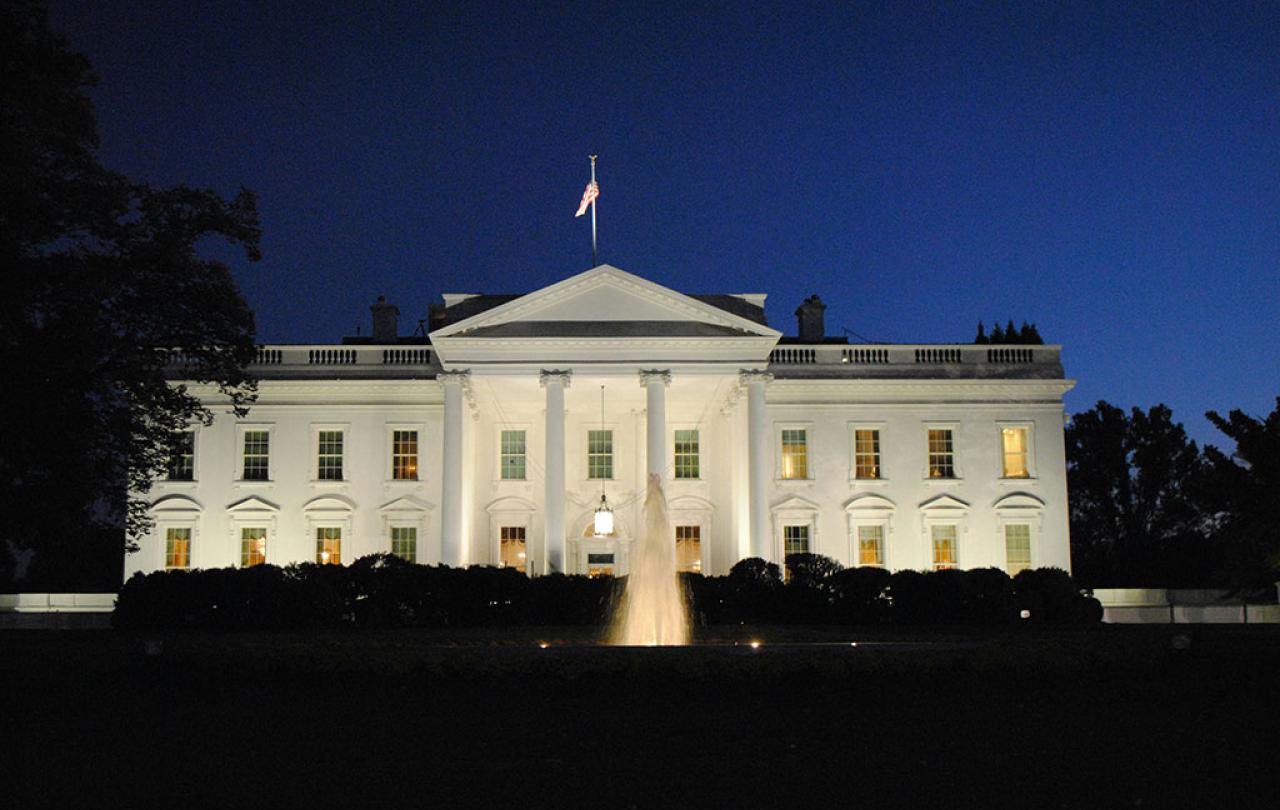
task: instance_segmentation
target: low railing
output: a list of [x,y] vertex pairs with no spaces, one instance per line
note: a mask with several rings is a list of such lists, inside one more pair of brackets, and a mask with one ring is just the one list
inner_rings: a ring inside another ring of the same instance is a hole
[[[365,345],[352,346],[278,345],[264,345],[258,347],[252,367],[360,367],[387,366],[405,368],[430,365],[433,361],[432,349],[428,346]],[[170,365],[181,365],[177,352],[171,354]]]
[[815,345],[788,345],[775,348],[770,355],[770,364],[787,366],[808,365],[884,366],[889,365],[912,366],[959,366],[980,365],[995,366],[1045,364],[1059,363],[1061,347],[1057,345],[1011,346],[995,346],[975,344],[913,345],[909,344],[853,345]]

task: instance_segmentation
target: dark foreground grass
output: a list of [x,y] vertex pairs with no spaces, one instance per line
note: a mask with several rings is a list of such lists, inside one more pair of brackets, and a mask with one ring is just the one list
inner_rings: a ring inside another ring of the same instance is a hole
[[[796,807],[1275,807],[1280,793],[1280,627],[1166,627],[915,634],[729,629],[705,634],[720,644],[684,649],[613,649],[584,646],[588,632],[539,630],[459,636],[423,633],[165,636],[160,655],[147,655],[144,640],[108,632],[0,632],[0,654],[10,682],[0,693],[5,768],[0,807]],[[1171,638],[1184,633],[1190,649],[1176,649]]]

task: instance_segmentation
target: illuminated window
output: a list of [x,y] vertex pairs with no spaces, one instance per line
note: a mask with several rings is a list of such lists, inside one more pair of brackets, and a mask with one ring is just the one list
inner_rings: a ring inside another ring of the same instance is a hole
[[190,527],[183,527],[179,528],[167,528],[166,533],[166,562],[165,567],[170,570],[190,568],[191,539],[192,531]]
[[243,458],[242,479],[252,481],[256,480],[263,481],[269,480],[269,466],[270,432],[265,430],[246,430],[243,434]]
[[794,554],[804,554],[809,553],[810,545],[810,525],[783,525],[784,579],[790,580],[790,566],[786,561]]
[[701,560],[700,525],[676,525],[675,529],[676,551],[676,560],[677,570],[681,572],[701,573]]
[[953,435],[951,429],[928,429],[928,478],[955,478]]
[[1013,576],[1023,570],[1031,568],[1031,548],[1030,525],[1026,524],[1005,524],[1006,559],[1008,575]]
[[613,446],[612,442],[613,434],[612,430],[588,430],[588,479],[613,479]]
[[194,481],[194,443],[195,437],[193,431],[182,431],[175,434],[175,445],[171,452],[167,474],[168,481]]
[[316,562],[320,564],[341,564],[341,548],[342,530],[338,527],[316,527]]
[[242,527],[241,533],[240,566],[245,568],[266,563],[266,552],[267,532],[266,528],[258,527]]
[[416,562],[417,527],[394,526],[390,528],[391,536],[391,554],[411,563]]
[[418,479],[418,432],[414,430],[393,430],[392,435],[392,480],[403,480],[412,481]]
[[858,566],[877,566],[882,567],[884,563],[884,527],[880,525],[858,525],[857,530],[858,552]]
[[781,433],[781,443],[782,459],[781,478],[786,479],[808,479],[807,460],[807,431],[803,429],[783,429]]
[[880,439],[879,430],[871,429],[856,429],[855,434],[854,446],[855,462],[855,479],[877,479],[881,478],[880,467]]
[[526,526],[501,526],[500,531],[500,567],[509,568],[514,568],[522,573],[527,573],[527,555]]
[[699,430],[676,430],[674,442],[674,475],[676,479],[696,479],[700,477]]
[[526,480],[526,430],[502,430],[500,438],[501,449],[500,470],[501,480]]
[[344,436],[342,430],[320,430],[318,434],[318,455],[317,478],[321,480],[343,480],[343,446]]
[[1027,428],[1020,428],[1004,427],[1001,432],[1002,440],[1003,474],[1007,478],[1029,478]]
[[957,527],[953,524],[936,524],[931,527],[931,532],[933,555],[933,570],[951,569],[957,567]]
[[614,572],[614,554],[610,553],[589,553],[587,556],[587,575],[592,578],[603,576],[612,576]]

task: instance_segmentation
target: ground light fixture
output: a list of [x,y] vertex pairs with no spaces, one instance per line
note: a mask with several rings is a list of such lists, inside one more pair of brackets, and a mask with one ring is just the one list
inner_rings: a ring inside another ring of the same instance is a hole
[[[613,511],[607,501],[603,476],[601,482],[601,496],[600,503],[594,514],[594,535],[598,537],[614,535],[614,518]],[[601,392],[600,396],[601,402],[601,436],[604,431],[604,385],[601,385]]]

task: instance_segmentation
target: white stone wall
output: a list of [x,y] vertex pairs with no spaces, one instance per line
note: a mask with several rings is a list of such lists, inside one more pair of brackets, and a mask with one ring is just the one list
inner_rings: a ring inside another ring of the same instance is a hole
[[[849,511],[874,499],[886,519],[886,563],[891,569],[930,567],[929,504],[942,504],[942,515],[959,526],[959,567],[1006,566],[999,502],[1014,494],[1030,496],[1012,514],[1032,526],[1032,565],[1070,569],[1061,401],[1034,401],[1007,383],[1001,394],[947,402],[947,388],[912,387],[913,401],[880,394],[877,402],[858,402],[856,392],[807,402],[802,383],[776,379],[769,387],[767,410],[773,456],[768,477],[775,562],[782,558],[781,524],[813,516],[812,550],[851,566],[857,561]],[[212,426],[197,431],[195,482],[157,482],[149,497],[155,505],[157,529],[126,562],[126,575],[163,568],[165,528],[191,525],[193,568],[240,564],[239,526],[268,522],[268,561],[277,564],[315,560],[315,525],[343,525],[343,561],[390,549],[390,524],[418,522],[419,562],[434,563],[440,560],[442,399],[440,383],[432,380],[346,381],[300,384],[293,381],[263,381],[259,402],[244,421],[221,413]],[[499,525],[525,525],[532,571],[545,559],[543,516],[545,417],[543,396],[531,374],[521,388],[504,389],[502,380],[474,376],[463,426],[463,555],[468,563],[497,564]],[[673,520],[703,526],[703,571],[720,575],[749,553],[747,421],[745,402],[726,399],[735,377],[715,375],[683,388],[678,372],[667,401],[669,447],[677,427],[701,430],[701,480],[668,482]],[[614,432],[614,478],[605,485],[623,536],[638,527],[645,472],[643,392],[633,378],[609,383],[605,422]],[[580,377],[571,388],[566,423],[567,570],[575,571],[581,535],[599,499],[600,485],[586,475],[586,431],[599,427],[598,385]],[[251,424],[272,430],[271,482],[239,481],[240,429]],[[1002,479],[1000,428],[1006,422],[1031,428],[1031,479]],[[316,430],[323,425],[345,430],[344,482],[315,481]],[[420,430],[419,482],[391,481],[390,432],[396,425]],[[808,433],[810,479],[786,482],[778,476],[781,427],[804,427]],[[853,479],[853,426],[873,426],[881,431],[882,481]],[[928,479],[926,429],[932,423],[953,428],[957,479]],[[502,481],[499,472],[499,432],[505,427],[527,431],[527,481]],[[625,571],[625,541],[618,562]]]

